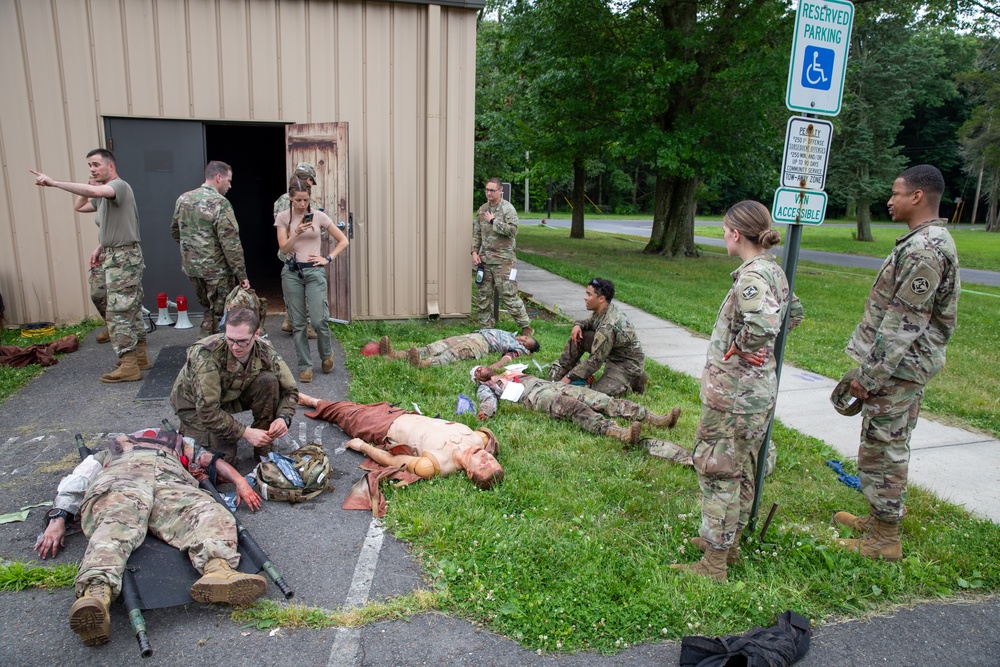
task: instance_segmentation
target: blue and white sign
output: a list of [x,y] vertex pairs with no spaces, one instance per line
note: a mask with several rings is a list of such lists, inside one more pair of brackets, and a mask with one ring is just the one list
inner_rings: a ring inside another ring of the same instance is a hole
[[820,225],[824,219],[827,206],[827,196],[825,192],[781,187],[776,190],[772,211],[772,218],[776,223],[789,224],[797,224]]
[[854,14],[854,5],[847,0],[799,0],[796,16],[793,44],[786,94],[786,106],[792,111],[833,116],[838,115],[841,109],[842,96]]

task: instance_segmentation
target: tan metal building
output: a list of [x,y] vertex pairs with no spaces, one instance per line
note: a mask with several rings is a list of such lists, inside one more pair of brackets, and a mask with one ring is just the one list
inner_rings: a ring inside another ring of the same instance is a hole
[[224,160],[234,167],[233,187],[228,196],[235,207],[253,287],[271,298],[281,290],[271,204],[285,189],[292,164],[302,157],[319,162],[320,197],[333,220],[351,227],[351,245],[337,277],[331,279],[331,311],[339,306],[342,320],[468,315],[470,309],[469,250],[471,243],[476,19],[483,2],[378,2],[355,0],[3,0],[0,4],[0,160],[0,284],[9,322],[73,322],[95,313],[87,290],[87,258],[98,238],[92,215],[74,213],[70,193],[35,186],[29,167],[61,180],[87,182],[86,152],[101,145],[115,151],[120,175],[133,186],[139,204],[143,250],[146,258],[145,305],[155,313],[156,294],[186,295],[194,310],[201,310],[180,267],[179,249],[168,235],[173,204],[178,195],[201,184],[207,160]]

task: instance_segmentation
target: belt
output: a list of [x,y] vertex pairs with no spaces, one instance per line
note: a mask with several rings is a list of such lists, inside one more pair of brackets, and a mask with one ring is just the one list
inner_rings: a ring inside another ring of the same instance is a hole
[[300,270],[306,268],[313,268],[319,265],[309,262],[301,263],[303,262],[294,262],[294,268]]
[[126,249],[131,249],[139,247],[139,242],[134,242],[132,243],[124,244],[116,246],[112,246],[111,248],[106,248],[111,250]]

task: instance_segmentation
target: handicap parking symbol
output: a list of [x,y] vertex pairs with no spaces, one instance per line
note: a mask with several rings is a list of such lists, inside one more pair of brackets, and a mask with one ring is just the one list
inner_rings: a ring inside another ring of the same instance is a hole
[[835,52],[831,49],[813,46],[806,46],[804,56],[801,83],[802,87],[823,90],[830,90],[832,85],[832,74]]

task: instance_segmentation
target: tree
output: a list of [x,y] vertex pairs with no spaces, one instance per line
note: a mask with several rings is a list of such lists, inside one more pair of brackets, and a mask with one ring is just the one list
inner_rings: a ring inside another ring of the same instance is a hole
[[987,231],[1000,232],[1000,156],[1000,38],[983,41],[979,70],[961,78],[974,90],[974,99],[978,102],[969,119],[959,131],[968,172],[974,175],[982,174],[982,182],[989,205],[986,218]]
[[775,0],[638,0],[619,5],[627,24],[624,34],[630,38],[627,85],[620,86],[627,99],[623,103],[623,149],[652,165],[657,173],[652,236],[643,252],[691,256],[697,254],[692,235],[696,193],[703,184],[742,180],[760,192],[774,184],[785,115],[779,115],[790,43],[790,19],[786,3]]
[[934,107],[958,96],[957,88],[948,71],[949,61],[945,54],[942,41],[936,33],[918,32],[913,28],[918,9],[910,3],[900,2],[887,7],[876,3],[861,5],[856,9],[845,87],[843,113],[838,117],[830,163],[827,188],[833,198],[856,208],[857,240],[871,242],[871,206],[887,195],[895,178],[905,167],[907,161],[897,140],[905,120],[910,117],[918,104]]

